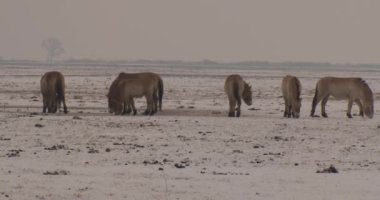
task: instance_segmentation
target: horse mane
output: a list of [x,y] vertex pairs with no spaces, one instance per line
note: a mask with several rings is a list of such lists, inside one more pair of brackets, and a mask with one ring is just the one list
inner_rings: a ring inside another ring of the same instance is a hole
[[361,78],[359,79],[361,84],[362,84],[364,93],[364,97],[368,100],[373,101],[373,93],[366,81],[363,79]]
[[118,85],[120,81],[120,77],[122,73],[120,73],[118,77],[112,82],[109,88],[108,94],[107,95],[108,97],[112,97],[116,95],[115,94],[119,93],[118,92],[117,90],[116,92],[117,86]]
[[247,82],[243,81],[244,83],[244,87],[248,89],[251,89],[251,87]]
[[117,90],[118,86],[118,85],[123,79],[128,77],[131,76],[136,75],[134,74],[130,74],[122,72],[120,72],[116,78],[111,84],[107,95],[109,97],[114,97],[116,93],[117,94],[120,92]]
[[361,77],[360,79],[361,83],[368,86],[367,82],[363,79]]
[[244,83],[244,91],[252,93],[251,88],[251,84],[250,86],[247,82],[243,81]]

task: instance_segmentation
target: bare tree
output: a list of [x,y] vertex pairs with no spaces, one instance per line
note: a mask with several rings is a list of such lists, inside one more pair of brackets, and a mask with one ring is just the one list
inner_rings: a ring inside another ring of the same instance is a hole
[[55,38],[47,38],[49,39],[45,39],[42,43],[42,48],[47,51],[47,63],[51,65],[52,63],[53,65],[53,58],[58,56],[65,52],[64,48],[63,48],[61,43],[59,39]]

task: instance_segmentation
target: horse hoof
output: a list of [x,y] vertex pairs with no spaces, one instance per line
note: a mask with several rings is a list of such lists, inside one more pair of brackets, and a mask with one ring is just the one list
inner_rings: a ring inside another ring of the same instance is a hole
[[325,118],[328,118],[327,114],[323,114],[321,115]]
[[347,114],[348,119],[349,118],[352,118],[352,115],[351,114]]

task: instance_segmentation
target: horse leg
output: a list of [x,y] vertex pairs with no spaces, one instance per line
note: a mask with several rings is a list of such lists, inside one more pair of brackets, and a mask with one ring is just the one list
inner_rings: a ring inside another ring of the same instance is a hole
[[156,113],[155,110],[155,102],[153,96],[152,97],[150,100],[150,113],[148,114],[153,115]]
[[41,112],[46,113],[47,109],[47,103],[45,98],[43,96],[43,111]]
[[348,102],[348,106],[347,113],[346,114],[348,118],[352,118],[351,111],[353,103],[353,100],[349,99]]
[[158,98],[157,91],[153,93],[153,112],[156,113],[157,113],[158,103]]
[[123,113],[121,114],[125,115],[126,114],[130,114],[131,113],[131,109],[130,105],[129,105],[126,103],[124,103],[124,106]]
[[130,114],[132,110],[131,105],[131,104],[135,102],[134,101],[133,97],[129,96],[131,95],[127,95],[123,97],[124,101],[123,100],[124,105],[122,115],[129,114]]
[[57,106],[55,105],[56,106],[52,106],[49,108],[49,112],[52,113],[56,113],[57,111]]
[[287,117],[290,118],[292,117],[292,106],[290,105],[288,105],[288,110]]
[[231,98],[230,100],[229,98],[229,112],[228,117],[235,117],[235,110],[236,102],[235,100]]
[[154,100],[153,99],[153,95],[146,95],[147,107],[147,109],[145,115],[152,115],[154,114],[153,109]]
[[289,110],[288,109],[288,101],[285,99],[284,98],[285,104],[284,118],[285,117],[289,116],[288,115]]
[[133,98],[131,98],[130,102],[132,113],[133,111],[133,115],[136,115],[137,114],[137,110],[135,106],[135,103]]
[[58,105],[57,103],[54,107],[53,105],[53,113],[59,112],[58,111]]
[[149,106],[149,101],[148,96],[145,96],[146,101],[147,103],[147,107],[143,114],[146,115],[150,114],[149,111],[150,111],[149,108],[150,104]]
[[238,99],[237,104],[236,113],[236,117],[240,117],[241,109],[241,99]]
[[48,113],[56,113],[57,111],[56,97],[53,99],[49,99]]
[[146,110],[142,113],[145,115],[149,115],[150,113],[150,109],[148,101],[148,96],[145,96],[145,97],[147,104]]
[[328,118],[328,114],[327,116],[325,108],[329,97],[329,96],[330,95],[327,96],[322,99],[321,106],[321,113],[323,117]]
[[46,101],[47,105],[46,108],[47,106],[47,113],[52,113],[52,105],[50,104],[52,104],[50,99]]
[[315,111],[316,107],[319,103],[321,100],[321,98],[316,94],[313,99],[311,112],[310,116],[313,117],[318,117],[316,116],[315,115]]
[[66,115],[68,113],[68,109],[66,105],[65,100],[63,100],[64,112]]
[[288,100],[284,98],[285,104],[284,118],[285,117],[286,117],[290,118],[291,114],[291,106]]
[[129,107],[128,110],[129,108],[129,112],[127,113],[131,113],[131,111],[133,111],[133,115],[136,115],[137,111],[135,107],[134,100],[131,96],[129,99],[125,101],[125,105]]
[[[122,115],[123,115],[131,113],[131,110],[130,103],[126,102],[128,101],[126,99],[124,102],[124,107]],[[133,99],[132,100],[133,102]]]
[[356,100],[355,101],[355,102],[358,106],[359,108],[360,116],[364,117],[363,106],[359,99],[358,99]]
[[132,98],[130,103],[133,113],[133,115],[136,115],[137,114],[137,110],[136,110],[133,98]]
[[[61,100],[63,104],[64,112],[66,115],[68,112],[68,111],[65,100],[65,96],[64,89],[63,89],[58,93],[60,93],[60,97],[56,97],[61,99],[57,101],[60,101]],[[57,106],[60,106],[60,102],[57,102]]]

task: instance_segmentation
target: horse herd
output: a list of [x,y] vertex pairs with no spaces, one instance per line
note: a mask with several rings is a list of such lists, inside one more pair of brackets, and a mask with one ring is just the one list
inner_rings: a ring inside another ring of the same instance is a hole
[[[109,112],[117,115],[128,114],[132,112],[135,116],[137,112],[134,102],[134,98],[146,97],[147,107],[144,113],[146,115],[152,115],[161,110],[164,87],[162,79],[158,74],[150,72],[136,73],[122,73],[112,82],[107,95]],[[361,117],[365,115],[369,118],[372,118],[374,114],[374,103],[373,94],[367,83],[362,78],[350,78],[324,77],[317,82],[311,110],[310,116],[315,117],[315,108],[321,100],[321,116],[327,117],[325,106],[330,96],[340,99],[348,99],[347,117],[352,118],[351,109],[354,102],[358,105]],[[65,100],[65,84],[64,77],[60,72],[52,71],[44,74],[40,81],[41,92],[43,97],[43,113],[56,113],[59,107],[63,104],[64,113],[68,112]],[[240,117],[242,100],[248,105],[252,105],[252,97],[251,86],[244,81],[240,75],[233,74],[227,77],[225,82],[224,89],[229,101],[228,117]],[[299,118],[302,98],[301,97],[301,83],[297,77],[288,75],[283,78],[281,87],[285,105],[284,117],[288,117]]]

